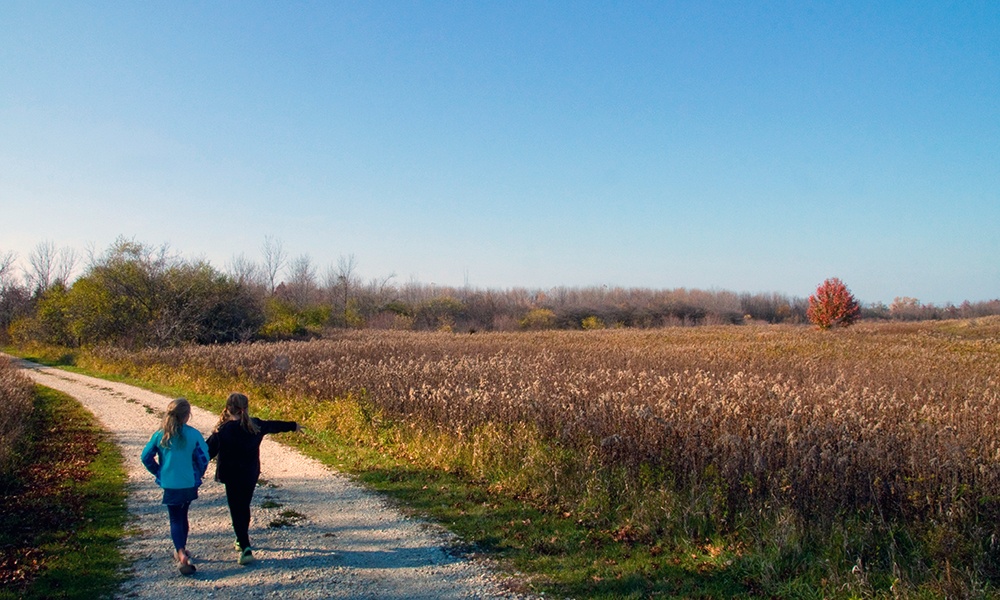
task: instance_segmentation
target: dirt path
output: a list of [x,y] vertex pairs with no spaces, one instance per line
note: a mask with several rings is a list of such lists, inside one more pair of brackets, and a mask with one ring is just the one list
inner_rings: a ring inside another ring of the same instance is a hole
[[[116,438],[123,451],[129,476],[128,508],[134,520],[134,533],[125,539],[125,551],[132,561],[133,576],[119,596],[129,598],[380,598],[391,599],[528,598],[508,590],[483,562],[467,560],[447,552],[452,538],[439,528],[405,517],[378,498],[318,462],[266,438],[261,448],[262,478],[268,482],[255,493],[251,537],[257,562],[248,566],[237,565],[232,532],[222,486],[214,482],[214,460],[190,513],[191,531],[187,548],[194,553],[199,572],[193,577],[181,577],[173,562],[166,509],[160,504],[161,492],[138,458],[171,398],[124,384],[106,381],[24,362],[25,370],[37,383],[67,393],[87,407]],[[218,417],[194,406],[190,424],[208,436]],[[293,522],[286,526],[270,526],[277,521]]]

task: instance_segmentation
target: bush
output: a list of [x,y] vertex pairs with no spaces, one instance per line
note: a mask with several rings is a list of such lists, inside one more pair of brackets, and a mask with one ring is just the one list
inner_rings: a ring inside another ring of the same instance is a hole
[[461,301],[451,296],[438,296],[421,303],[416,308],[414,319],[415,327],[422,330],[453,331],[461,318],[465,308]]
[[32,410],[33,400],[33,383],[15,368],[6,357],[0,355],[0,403],[4,407],[0,412],[0,477],[6,477],[14,465],[17,452],[26,431],[26,422]]
[[0,325],[6,323],[15,342],[22,344],[31,342],[72,346],[110,343],[128,347],[168,346],[191,342],[207,344],[244,341],[253,337],[264,323],[264,310],[261,301],[251,287],[218,272],[205,261],[184,262],[136,242],[120,239],[103,256],[95,260],[85,274],[68,287],[60,281],[37,294],[32,300],[30,311],[8,306],[8,299],[17,300],[8,289],[0,300]]
[[808,304],[807,316],[819,329],[824,330],[834,327],[846,327],[852,325],[860,314],[860,306],[843,282],[837,278],[831,278],[826,280],[819,286],[814,294],[809,297]]
[[527,330],[540,330],[551,329],[555,327],[556,320],[556,316],[553,310],[542,308],[536,308],[529,311],[524,318],[519,321],[520,328]]
[[262,337],[270,339],[303,339],[318,336],[322,329],[329,320],[331,315],[331,308],[327,306],[312,306],[299,310],[289,303],[272,297],[266,303],[265,309],[266,321],[259,332]]
[[31,316],[26,316],[16,320],[10,325],[9,332],[13,341],[21,345],[33,342],[49,345],[57,345],[69,347],[75,345],[75,340],[71,332],[68,305],[68,290],[61,282],[57,282],[39,296],[36,302],[35,313]]

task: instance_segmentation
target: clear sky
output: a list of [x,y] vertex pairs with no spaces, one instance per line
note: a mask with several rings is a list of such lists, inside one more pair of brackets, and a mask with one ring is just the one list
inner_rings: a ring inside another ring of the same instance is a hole
[[612,286],[774,292],[805,298],[827,277],[840,277],[864,304],[906,296],[937,304],[1000,298],[1000,1],[688,2],[485,1],[143,2],[0,0],[0,249],[26,257],[39,242],[103,252],[119,235],[209,261],[221,270],[238,253],[257,261],[266,236],[280,240],[291,258],[307,254],[322,272],[342,256],[354,255],[360,276],[483,288]]

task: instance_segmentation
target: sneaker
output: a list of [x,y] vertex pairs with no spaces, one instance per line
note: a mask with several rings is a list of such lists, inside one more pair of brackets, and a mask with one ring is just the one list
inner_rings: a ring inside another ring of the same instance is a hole
[[238,539],[235,539],[233,544],[234,548],[238,551],[241,551],[241,547]]
[[178,565],[180,573],[187,576],[193,575],[196,571],[196,567],[191,561],[190,553],[185,550],[180,550],[175,553],[175,557],[177,558],[179,564]]
[[250,547],[246,547],[248,548],[243,549],[238,559],[238,563],[241,565],[247,565],[251,563],[255,560]]

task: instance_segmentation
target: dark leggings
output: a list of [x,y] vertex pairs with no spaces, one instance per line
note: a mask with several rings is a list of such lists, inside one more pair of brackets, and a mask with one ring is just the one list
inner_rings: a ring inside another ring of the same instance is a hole
[[241,549],[251,546],[248,533],[251,515],[250,506],[256,486],[256,482],[250,483],[225,483],[227,500],[231,516],[233,529]]
[[170,524],[171,537],[176,550],[185,549],[189,530],[188,514],[190,503],[175,505],[167,505]]

